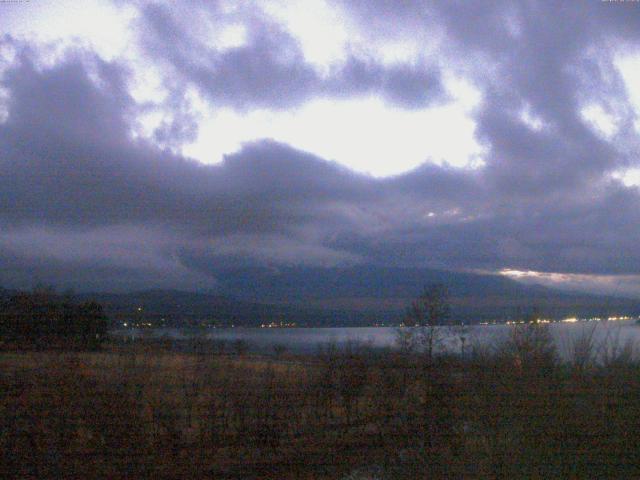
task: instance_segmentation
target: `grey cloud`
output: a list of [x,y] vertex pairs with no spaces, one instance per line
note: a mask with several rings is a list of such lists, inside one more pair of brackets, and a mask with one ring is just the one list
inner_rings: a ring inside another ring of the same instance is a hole
[[444,100],[446,96],[442,82],[440,71],[435,68],[424,65],[401,65],[383,66],[373,60],[369,60],[350,56],[347,61],[333,72],[324,82],[320,90],[335,96],[350,96],[363,93],[380,93],[389,101],[405,108],[422,108],[435,102]]
[[213,6],[201,7],[188,18],[173,15],[170,8],[153,3],[141,9],[144,26],[143,43],[152,56],[163,59],[176,70],[174,74],[196,85],[216,105],[229,105],[237,109],[268,108],[283,109],[320,96],[342,97],[378,92],[390,102],[405,108],[419,108],[444,99],[445,95],[439,70],[435,64],[384,66],[373,59],[350,56],[344,64],[333,69],[329,75],[323,75],[311,64],[306,61],[297,40],[272,21],[255,15],[245,19],[249,32],[249,44],[224,50],[219,50],[207,44],[205,39],[195,38],[189,34],[186,25],[190,22],[198,22],[198,16],[219,17],[224,16]]
[[175,150],[179,149],[182,145],[194,142],[198,138],[200,116],[195,112],[187,97],[185,89],[177,86],[173,86],[167,99],[160,103],[160,105],[153,104],[146,106],[149,110],[163,113],[163,119],[159,126],[155,129],[152,136],[155,143],[160,146]]
[[[146,241],[118,228],[155,228],[149,235],[154,238],[170,237],[171,247],[162,247],[163,255],[184,258],[175,252],[194,251],[207,256],[237,257],[239,251],[247,257],[322,262],[352,261],[360,256],[356,253],[344,253],[325,244],[333,229],[339,231],[359,225],[367,210],[374,212],[384,200],[385,193],[403,195],[399,177],[391,183],[356,174],[343,167],[277,143],[267,141],[246,145],[240,152],[228,156],[222,164],[210,166],[201,165],[131,137],[127,122],[129,116],[136,107],[121,86],[116,66],[102,64],[96,80],[89,77],[87,64],[96,59],[75,54],[50,68],[38,68],[27,54],[3,76],[3,85],[10,91],[9,118],[0,128],[1,173],[0,178],[0,221],[7,236],[13,238],[25,229],[42,229],[38,237],[68,242],[66,250],[80,256],[83,235],[97,231],[106,237],[124,235],[144,249]],[[32,264],[64,265],[65,261],[52,253],[46,242],[32,243]],[[103,267],[91,266],[92,270],[107,268],[111,254],[115,269],[122,254],[108,243]],[[8,271],[15,271],[21,264],[26,272],[34,271],[26,259]],[[67,258],[69,264],[90,266],[86,260]],[[62,237],[50,237],[55,231],[66,232]],[[416,191],[430,183],[422,181],[415,187]],[[13,253],[21,258],[30,252]]]
[[[166,286],[209,286],[217,265],[367,263],[459,269],[517,269],[595,274],[637,274],[640,269],[639,189],[626,187],[608,176],[613,169],[637,162],[637,150],[631,142],[631,112],[609,55],[593,46],[605,36],[634,40],[636,21],[599,5],[578,13],[565,6],[556,10],[544,2],[514,3],[403,2],[397,13],[389,2],[350,3],[353,16],[359,5],[381,25],[384,12],[406,19],[405,30],[430,28],[434,21],[445,25],[452,50],[471,65],[470,74],[485,96],[476,114],[478,139],[487,146],[486,167],[471,170],[426,164],[402,175],[380,179],[360,175],[311,154],[268,140],[249,143],[217,165],[201,165],[167,149],[131,136],[131,126],[140,108],[127,92],[126,69],[79,50],[51,67],[40,67],[26,51],[1,78],[10,95],[8,120],[0,126],[0,259],[5,267],[1,279],[24,283],[39,275],[42,281],[73,275],[82,280],[103,277],[103,288],[111,288],[120,276],[126,285],[145,285],[162,276]],[[443,97],[439,70],[428,65],[383,67],[374,60],[351,56],[346,64],[322,78],[306,62],[290,35],[258,18],[247,17],[253,24],[248,45],[222,52],[210,48],[163,7],[145,11],[147,49],[165,60],[181,74],[207,92],[215,106],[287,108],[315,95],[350,96],[376,92],[409,109]],[[605,87],[607,100],[625,116],[624,131],[610,141],[599,136],[579,117],[582,103],[598,96],[599,84]],[[168,104],[177,116],[156,132],[156,141],[170,148],[193,135],[197,124],[182,102],[183,91],[172,83],[173,102]],[[92,260],[86,246],[91,234],[104,239],[104,255]],[[542,129],[534,129],[518,116],[526,105],[544,121]],[[116,239],[129,239],[126,253]],[[146,261],[136,264],[137,248]],[[491,61],[486,69],[477,58]],[[65,255],[54,244],[64,245]]]
[[283,145],[267,142],[250,145],[238,154],[229,156],[220,166],[204,166],[159,149],[143,141],[132,141],[125,119],[130,99],[114,88],[108,76],[102,77],[103,86],[93,85],[80,61],[72,60],[41,72],[28,62],[6,73],[4,84],[12,91],[8,121],[0,127],[0,148],[2,152],[1,198],[0,209],[3,224],[15,225],[34,223],[82,228],[123,223],[157,223],[176,224],[207,233],[278,231],[283,223],[305,215],[286,205],[297,201],[366,195],[367,186],[353,173],[307,154],[302,154]]
[[140,289],[160,289],[209,290],[215,287],[216,282],[213,277],[199,273],[193,269],[184,269],[179,265],[172,265],[172,269],[162,268],[155,264],[142,266],[115,264],[110,260],[61,260],[44,256],[34,256],[33,252],[27,255],[18,255],[14,252],[0,248],[0,262],[3,266],[0,279],[4,287],[8,286],[21,289],[30,289],[38,285],[51,285],[62,291],[68,289],[79,291],[90,291],[127,292]]
[[[29,132],[30,143],[46,145],[51,138],[62,139],[93,144],[117,144],[128,135],[128,127],[126,121],[126,110],[130,103],[130,99],[125,91],[121,70],[114,64],[108,64],[98,57],[88,54],[84,55],[79,52],[71,52],[69,56],[74,58],[49,70],[46,75],[42,75],[30,57],[27,50],[21,49],[19,57],[23,57],[18,66],[5,71],[2,80],[3,86],[11,92],[8,104],[8,108],[11,113],[11,121],[3,127],[10,129],[14,129],[16,133]],[[104,86],[98,90],[90,80],[84,65],[85,61],[95,65],[97,73],[104,82]]]
[[[384,22],[393,25],[412,17],[419,20],[406,23],[400,33],[410,37],[420,30],[444,28],[447,40],[459,62],[466,63],[485,94],[484,104],[477,114],[479,136],[490,149],[486,159],[489,165],[488,173],[495,175],[495,182],[512,192],[517,188],[528,194],[569,186],[586,188],[597,178],[621,165],[620,147],[605,143],[586,125],[580,115],[581,102],[593,98],[602,98],[606,92],[624,102],[624,90],[611,62],[614,51],[604,46],[622,38],[629,42],[639,35],[630,26],[637,24],[637,9],[601,2],[582,4],[540,1],[526,2],[407,2],[396,12],[386,0],[341,2],[362,23],[364,31],[368,21]],[[541,119],[547,130],[537,133],[517,117],[525,106]],[[597,55],[600,65],[594,63],[589,55]],[[628,121],[624,128],[627,132],[631,128]]]

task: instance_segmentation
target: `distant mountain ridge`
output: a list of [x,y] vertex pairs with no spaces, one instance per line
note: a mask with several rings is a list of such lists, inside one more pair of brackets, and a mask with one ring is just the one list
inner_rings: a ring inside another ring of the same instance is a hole
[[481,292],[486,295],[526,295],[546,293],[553,290],[541,286],[523,285],[501,275],[488,275],[415,268],[360,266],[325,268],[320,267],[244,268],[218,270],[216,274],[226,292],[259,301],[288,301],[294,299],[302,301],[321,298],[360,297],[390,298],[394,297],[413,298],[428,284],[437,283],[446,284],[453,296],[462,296]]
[[340,326],[400,323],[410,302],[429,284],[440,283],[447,285],[451,296],[452,317],[469,324],[484,321],[515,319],[534,312],[545,317],[631,315],[640,315],[640,301],[618,297],[567,292],[541,286],[522,284],[503,276],[416,268],[358,266],[329,268],[313,267],[253,268],[229,268],[214,272],[220,286],[216,292],[190,292],[170,290],[152,290],[127,293],[76,293],[82,299],[94,299],[104,305],[106,313],[116,322],[136,321],[170,325],[200,325],[204,324],[257,326],[267,323],[294,323],[301,326]]
[[450,292],[453,314],[466,322],[510,319],[535,311],[541,315],[556,318],[564,316],[603,316],[613,314],[636,315],[640,313],[640,301],[626,298],[563,291],[538,285],[526,285],[500,275],[446,271],[422,268],[382,267],[374,266],[328,267],[243,268],[219,270],[216,274],[226,294],[256,302],[260,302],[311,307],[328,310],[373,312],[380,311],[396,312],[397,319],[414,298],[418,296],[425,286],[435,283],[445,284]]
[[329,268],[314,267],[242,268],[220,270],[215,273],[221,287],[214,293],[195,293],[166,291],[142,292],[103,298],[108,305],[128,306],[128,312],[137,302],[155,306],[154,310],[166,316],[189,319],[218,318],[223,322],[250,325],[273,322],[294,322],[300,325],[368,325],[376,323],[399,323],[411,301],[430,283],[444,283],[451,294],[452,316],[469,323],[484,321],[513,319],[535,311],[542,316],[556,318],[574,316],[640,315],[640,301],[625,298],[560,291],[543,286],[522,284],[503,276],[416,268],[358,266]]

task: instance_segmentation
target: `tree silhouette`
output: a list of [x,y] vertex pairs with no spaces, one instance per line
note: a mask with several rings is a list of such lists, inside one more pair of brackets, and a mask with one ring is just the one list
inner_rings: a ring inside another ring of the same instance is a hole
[[108,327],[108,320],[101,306],[95,302],[87,302],[80,304],[73,303],[69,297],[56,295],[52,290],[39,289],[29,293],[21,292],[10,297],[0,304],[0,338],[24,345],[31,345],[44,348],[62,342],[62,345],[85,349],[97,349],[106,337]]
[[436,346],[441,342],[443,333],[439,327],[447,325],[450,319],[450,308],[449,293],[447,287],[443,284],[432,284],[424,288],[422,293],[417,299],[413,301],[406,318],[406,324],[416,328],[417,341],[421,344],[427,360],[431,364]]

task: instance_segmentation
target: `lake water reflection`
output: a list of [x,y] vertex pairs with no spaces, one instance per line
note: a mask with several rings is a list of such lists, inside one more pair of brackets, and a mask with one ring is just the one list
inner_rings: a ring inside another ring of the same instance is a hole
[[[373,347],[395,348],[398,328],[394,327],[355,327],[353,328],[236,328],[190,329],[162,328],[146,330],[136,329],[121,329],[113,332],[116,336],[134,340],[141,337],[164,338],[169,341],[196,338],[217,339],[232,342],[239,339],[247,341],[253,350],[261,352],[272,351],[275,345],[283,345],[291,352],[316,352],[319,346],[331,343],[342,345],[349,341],[365,343]],[[597,322],[551,323],[548,327],[561,356],[566,358],[577,340],[592,335],[594,345],[600,349],[606,347],[621,347],[628,344],[640,345],[640,326],[633,321]],[[467,327],[464,337],[467,346],[475,345],[488,348],[494,348],[507,339],[514,326],[502,325],[480,325]],[[447,333],[441,349],[460,352],[461,346],[458,332]]]

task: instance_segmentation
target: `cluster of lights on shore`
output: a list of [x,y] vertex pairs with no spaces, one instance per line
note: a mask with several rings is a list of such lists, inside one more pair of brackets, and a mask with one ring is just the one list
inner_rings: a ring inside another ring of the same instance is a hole
[[[626,316],[611,316],[607,317],[592,317],[588,318],[568,317],[560,320],[546,319],[537,319],[532,322],[528,322],[523,320],[515,321],[507,321],[506,324],[511,325],[529,323],[543,324],[556,323],[570,323],[585,322],[608,321],[627,321],[637,319],[636,317]],[[488,325],[490,322],[481,322],[481,325]]]
[[[623,315],[623,316],[594,317],[584,318],[579,318],[574,316],[561,319],[537,318],[532,321],[522,320],[511,320],[504,322],[492,321],[494,322],[479,322],[479,325],[497,325],[501,324],[512,325],[531,323],[538,324],[563,323],[591,322],[610,321],[625,321],[636,320],[640,321],[640,316],[636,317]],[[269,323],[262,323],[259,328],[295,328],[298,326],[295,322],[273,321]],[[123,322],[122,326],[126,328],[155,327],[151,322]],[[372,327],[389,327],[393,325],[386,325],[383,323],[374,323]],[[203,321],[202,325],[211,328],[217,328],[217,325],[206,324]],[[136,312],[142,312],[143,306],[136,307]],[[402,322],[399,327],[409,327]],[[165,319],[162,317],[162,323],[165,324]],[[229,327],[234,328],[234,323]]]
[[280,321],[282,322],[272,322],[265,324],[266,323],[261,324],[260,328],[294,328],[298,325],[294,322],[284,322]]

